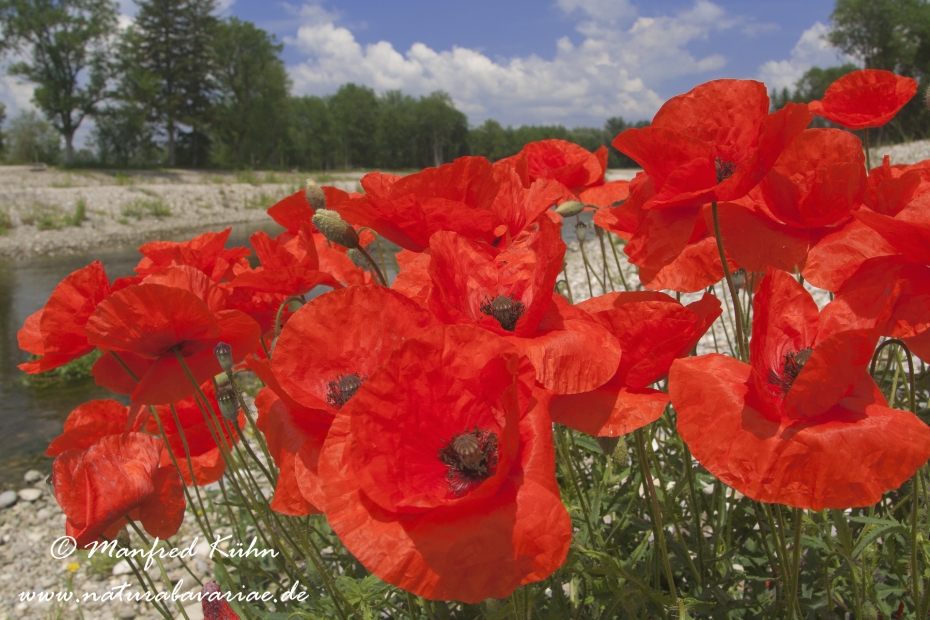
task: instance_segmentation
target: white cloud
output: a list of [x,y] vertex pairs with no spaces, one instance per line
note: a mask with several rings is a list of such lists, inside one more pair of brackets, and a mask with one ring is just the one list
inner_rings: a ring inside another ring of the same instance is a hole
[[618,115],[634,119],[651,117],[664,100],[655,91],[666,80],[684,75],[700,74],[722,68],[726,62],[719,53],[697,58],[686,48],[692,42],[708,40],[712,34],[740,25],[740,20],[728,17],[724,9],[708,0],[698,0],[688,9],[672,15],[653,17],[639,15],[628,0],[558,0],[556,5],[568,14],[578,12],[584,16],[575,29],[584,38],[577,45],[567,36],[555,41],[556,52],[551,60],[535,55],[494,60],[479,51],[461,47],[438,51],[418,42],[402,53],[386,40],[362,46],[349,28],[339,25],[337,16],[324,10],[319,4],[304,5],[300,13],[302,23],[295,36],[284,40],[308,56],[307,60],[289,68],[298,94],[328,94],[347,82],[361,83],[380,91],[396,89],[419,96],[439,89],[450,93],[458,108],[467,113],[474,124],[492,116],[504,123],[601,123],[606,117]]
[[757,78],[765,83],[770,89],[774,88],[780,90],[784,88],[792,89],[805,72],[814,66],[827,67],[853,60],[838,52],[825,40],[824,35],[829,31],[829,27],[817,21],[813,26],[804,31],[791,52],[790,59],[779,61],[768,61],[759,68]]

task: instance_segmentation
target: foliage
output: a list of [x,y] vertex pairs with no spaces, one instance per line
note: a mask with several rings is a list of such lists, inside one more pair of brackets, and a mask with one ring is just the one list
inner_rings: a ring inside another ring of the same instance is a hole
[[23,164],[35,162],[42,162],[48,164],[54,164],[58,162],[61,148],[61,137],[50,124],[42,119],[33,111],[22,111],[11,119],[6,130],[6,136],[8,145],[7,160],[13,164]]
[[250,166],[258,162],[275,162],[279,157],[286,130],[289,81],[283,62],[280,57],[283,47],[273,36],[249,23],[230,17],[218,25],[216,39],[213,45],[217,95],[212,117],[212,126],[220,152],[219,160],[238,166],[242,165],[248,153]]
[[98,114],[91,139],[96,149],[98,162],[104,165],[115,165],[123,167],[151,165],[157,161],[158,151],[154,141],[154,134],[152,126],[147,120],[144,110],[130,104],[124,104],[114,107],[110,107]]
[[167,139],[167,162],[170,167],[176,165],[176,147],[178,127],[183,124],[197,128],[206,124],[211,92],[213,88],[210,77],[213,69],[211,42],[214,37],[217,20],[212,14],[215,8],[215,0],[142,0],[133,25],[125,35],[121,51],[122,67],[122,97],[141,106]]
[[95,114],[96,107],[106,96],[107,83],[112,71],[109,42],[116,29],[116,7],[112,0],[2,0],[0,11],[6,36],[15,45],[26,51],[30,59],[14,63],[10,68],[11,74],[23,77],[36,85],[32,99],[65,140],[65,163],[70,164],[74,162],[73,137],[86,116]]
[[133,217],[139,221],[146,216],[150,216],[158,218],[170,216],[172,210],[159,198],[154,199],[139,199],[123,205],[121,209],[121,214],[126,217]]
[[[94,351],[86,355],[57,368],[39,374],[31,375],[25,374],[19,380],[24,386],[40,389],[50,389],[62,385],[92,380],[91,369],[93,365],[101,355],[98,349]],[[36,356],[30,356],[30,360],[38,358]]]

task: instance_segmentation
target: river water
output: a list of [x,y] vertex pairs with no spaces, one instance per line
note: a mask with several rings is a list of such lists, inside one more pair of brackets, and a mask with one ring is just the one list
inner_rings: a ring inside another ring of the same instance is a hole
[[[0,259],[0,489],[21,484],[23,473],[32,467],[50,473],[51,460],[43,455],[50,441],[61,433],[65,418],[79,404],[95,398],[114,398],[111,393],[88,380],[50,389],[30,387],[22,383],[23,374],[16,366],[27,360],[28,354],[18,348],[16,334],[28,316],[43,306],[58,283],[72,272],[96,260],[102,262],[111,281],[116,278],[133,274],[133,269],[141,257],[136,245],[101,249],[91,253],[39,258],[16,262]],[[283,229],[272,222],[262,225],[250,224],[234,225],[227,246],[248,245],[248,237],[258,229],[274,235]],[[176,235],[163,235],[159,237],[177,240],[189,239],[200,231],[195,231]]]

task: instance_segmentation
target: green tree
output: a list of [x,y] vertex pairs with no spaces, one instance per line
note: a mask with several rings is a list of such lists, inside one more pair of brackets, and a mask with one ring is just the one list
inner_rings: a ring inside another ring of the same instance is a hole
[[831,19],[833,26],[827,38],[831,44],[847,54],[861,61],[866,68],[882,69],[892,71],[905,72],[911,67],[919,42],[914,26],[921,21],[925,21],[928,7],[922,0],[837,0]]
[[126,33],[121,54],[123,61],[123,75],[122,98],[137,103],[147,110],[150,119],[162,128],[167,140],[168,166],[176,165],[176,143],[179,125],[191,126],[196,130],[207,123],[212,89],[213,59],[212,45],[218,21],[213,14],[216,0],[138,0],[139,10],[134,23]]
[[498,121],[488,119],[483,123],[469,132],[468,142],[471,155],[482,155],[490,160],[495,161],[514,154],[511,145],[511,137]]
[[377,151],[377,166],[389,168],[403,168],[418,167],[420,163],[418,139],[418,101],[396,89],[383,94],[380,99],[380,109],[375,137],[375,147]]
[[257,155],[260,161],[274,162],[286,130],[289,81],[280,55],[284,46],[276,42],[275,37],[252,24],[233,17],[219,23],[214,48],[214,61],[217,98],[212,121],[216,134],[231,154],[236,165],[242,165],[245,154],[249,152],[253,166]]
[[291,97],[289,108],[290,112],[290,122],[288,128],[288,159],[291,164],[295,164],[304,169],[312,170],[329,169],[333,164],[334,139],[333,132],[334,123],[331,112],[322,98],[313,96]]
[[96,148],[98,162],[105,165],[128,166],[141,166],[150,165],[157,161],[158,151],[154,141],[154,133],[151,125],[147,120],[145,111],[130,104],[124,104],[117,107],[107,109],[98,114],[91,136],[91,140]]
[[33,110],[21,112],[11,119],[6,130],[6,135],[8,143],[8,162],[15,164],[23,164],[35,162],[42,162],[48,164],[54,164],[58,162],[61,148],[61,136],[54,127],[44,120]]
[[372,147],[372,137],[376,134],[380,103],[373,89],[351,83],[340,86],[337,92],[326,100],[334,121],[334,136],[336,140],[336,158],[345,168],[354,167],[371,167],[377,165],[378,155]]
[[33,102],[65,139],[65,163],[70,164],[74,162],[73,136],[86,116],[95,114],[97,105],[107,96],[107,84],[113,70],[109,61],[111,40],[116,28],[117,5],[111,0],[0,0],[0,17],[8,43],[22,50],[29,59],[12,64],[8,71],[35,84]]
[[455,109],[450,95],[441,91],[436,91],[425,97],[421,97],[416,108],[419,128],[425,143],[429,145],[429,152],[431,156],[431,164],[438,167],[448,160],[454,159],[466,145],[468,129],[467,118],[463,113]]

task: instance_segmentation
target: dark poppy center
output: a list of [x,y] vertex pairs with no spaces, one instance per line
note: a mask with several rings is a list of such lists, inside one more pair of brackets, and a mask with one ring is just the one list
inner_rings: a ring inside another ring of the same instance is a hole
[[348,375],[339,375],[335,381],[330,381],[327,386],[327,392],[326,399],[327,403],[336,408],[340,408],[348,402],[361,386],[364,380],[357,374],[352,374]]
[[517,322],[525,311],[525,305],[511,296],[499,295],[492,300],[486,297],[484,302],[480,305],[479,309],[483,314],[494,317],[500,324],[503,329],[507,331],[514,331]]
[[736,171],[738,167],[734,162],[724,160],[718,157],[715,161],[717,184],[731,177]]
[[470,431],[454,435],[439,451],[438,458],[447,468],[446,478],[451,492],[461,497],[495,473],[498,460],[497,450],[498,442],[496,434],[486,429],[481,429],[476,426]]
[[812,348],[806,348],[797,352],[790,352],[785,354],[782,368],[780,373],[773,369],[770,370],[769,379],[769,383],[780,389],[781,397],[785,397],[806,363],[809,359],[812,353]]

